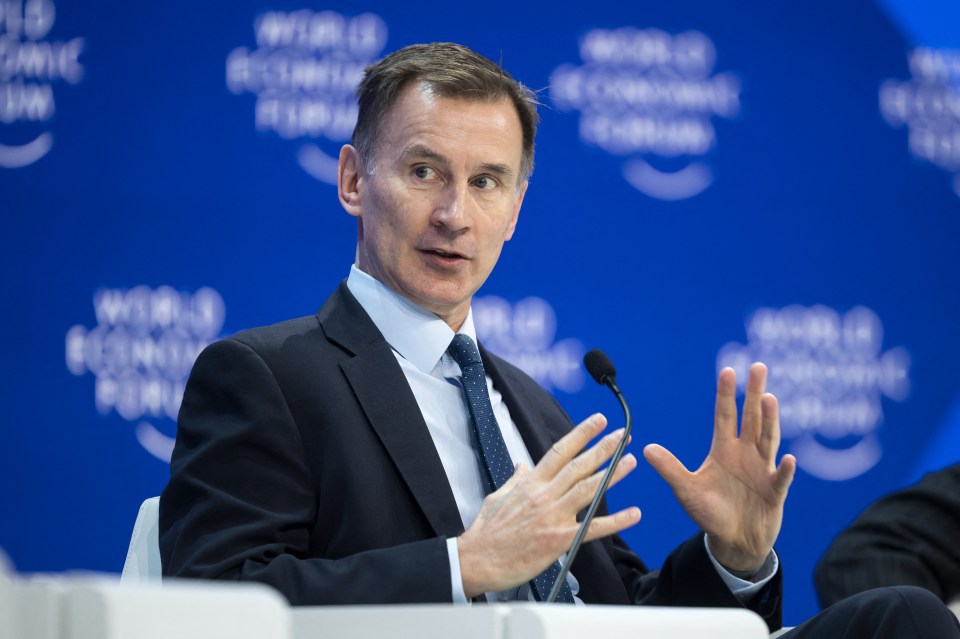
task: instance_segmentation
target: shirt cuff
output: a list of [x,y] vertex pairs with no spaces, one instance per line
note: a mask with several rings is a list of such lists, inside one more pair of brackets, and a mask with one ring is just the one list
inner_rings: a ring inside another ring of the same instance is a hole
[[718,562],[713,555],[707,542],[707,535],[704,533],[704,542],[707,554],[721,578],[734,595],[742,602],[763,588],[775,575],[779,566],[779,561],[776,553],[772,550],[756,573],[748,580],[742,579],[733,575]]
[[447,547],[451,581],[452,603],[466,604],[470,603],[465,594],[463,588],[457,541],[456,537],[447,538]]

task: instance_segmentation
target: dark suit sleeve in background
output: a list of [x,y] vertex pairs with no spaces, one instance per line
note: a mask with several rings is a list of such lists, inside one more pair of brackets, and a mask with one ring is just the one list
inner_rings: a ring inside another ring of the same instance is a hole
[[815,582],[821,606],[826,607],[848,596],[874,587],[898,585],[914,585],[928,589],[946,602],[960,596],[960,463],[927,475],[916,485],[883,498],[871,506],[835,539],[815,569]]

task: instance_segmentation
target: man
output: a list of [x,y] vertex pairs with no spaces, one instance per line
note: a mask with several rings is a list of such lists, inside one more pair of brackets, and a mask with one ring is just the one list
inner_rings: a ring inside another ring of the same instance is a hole
[[[536,98],[494,63],[457,44],[408,46],[369,68],[358,89],[360,112],[352,142],[340,154],[339,199],[358,226],[357,260],[347,279],[316,315],[246,332],[210,346],[198,359],[184,395],[170,481],[161,500],[161,551],[166,575],[257,580],[275,585],[293,604],[432,602],[544,598],[544,586],[577,532],[576,514],[587,505],[622,433],[611,433],[587,448],[607,423],[597,414],[575,427],[557,403],[523,372],[476,347],[470,303],[514,232],[532,169]],[[589,603],[728,606],[747,606],[762,615],[772,629],[780,626],[781,575],[773,548],[796,461],[787,454],[776,468],[779,428],[776,398],[764,393],[765,367],[752,366],[739,438],[733,370],[719,376],[713,446],[699,471],[690,474],[668,451],[653,445],[643,451],[703,531],[674,550],[660,571],[650,572],[616,534],[640,521],[637,507],[597,517],[572,568],[561,598]],[[615,482],[635,468],[636,459],[628,454],[616,469]]]
[[849,526],[840,532],[815,567],[814,579],[821,605],[828,606],[858,592],[882,586],[908,584],[926,588],[960,614],[960,519],[960,462],[926,475],[915,484],[887,495],[871,505]]

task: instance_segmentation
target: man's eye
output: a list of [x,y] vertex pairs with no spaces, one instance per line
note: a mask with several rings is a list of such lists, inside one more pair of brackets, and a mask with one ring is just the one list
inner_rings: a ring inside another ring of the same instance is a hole
[[431,168],[426,166],[419,166],[414,169],[414,172],[417,178],[422,179],[428,179],[433,176],[433,172]]
[[478,188],[486,190],[494,188],[497,184],[495,180],[490,177],[486,176],[482,176],[475,179],[474,183]]

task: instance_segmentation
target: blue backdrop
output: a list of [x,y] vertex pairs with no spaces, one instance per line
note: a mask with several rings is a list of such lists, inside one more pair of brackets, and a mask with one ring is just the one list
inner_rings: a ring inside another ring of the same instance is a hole
[[[551,388],[576,420],[601,409],[619,424],[619,410],[609,393],[588,382],[579,359],[591,347],[610,353],[637,418],[633,449],[656,440],[695,468],[709,447],[715,377],[719,367],[766,360],[783,409],[784,450],[797,454],[800,466],[777,547],[785,567],[787,624],[816,612],[811,567],[835,534],[876,497],[960,458],[960,299],[960,4],[906,0],[718,3],[701,0],[556,6],[546,2],[416,6],[384,2],[102,2],[91,5],[53,0],[1,0],[0,5],[0,202],[7,225],[0,257],[3,335],[0,545],[22,572],[86,569],[119,572],[139,502],[163,490],[181,388],[198,349],[218,336],[314,311],[350,269],[356,222],[341,210],[330,182],[338,147],[348,138],[356,113],[351,91],[364,64],[411,42],[458,40],[493,58],[542,95],[537,164],[516,234],[475,305],[481,339]],[[654,566],[694,528],[659,477],[645,465],[609,495],[614,505],[639,504],[644,519],[626,538]]]

